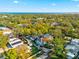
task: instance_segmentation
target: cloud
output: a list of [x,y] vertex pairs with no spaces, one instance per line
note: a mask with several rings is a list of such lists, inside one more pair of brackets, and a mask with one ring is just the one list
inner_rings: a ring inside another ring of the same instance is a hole
[[79,0],[73,0],[71,1],[79,2]]
[[18,4],[20,2],[16,0],[14,1],[13,2],[13,3]]
[[55,6],[56,6],[56,3],[53,3],[50,5]]
[[79,3],[78,5],[75,6],[79,7]]

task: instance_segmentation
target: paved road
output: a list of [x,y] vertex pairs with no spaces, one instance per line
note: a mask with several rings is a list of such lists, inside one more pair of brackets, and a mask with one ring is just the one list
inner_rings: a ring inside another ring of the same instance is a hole
[[37,55],[38,54],[42,52],[40,50],[39,52],[33,55],[26,59],[31,59]]
[[49,56],[47,54],[43,54],[37,58],[35,59],[45,59]]

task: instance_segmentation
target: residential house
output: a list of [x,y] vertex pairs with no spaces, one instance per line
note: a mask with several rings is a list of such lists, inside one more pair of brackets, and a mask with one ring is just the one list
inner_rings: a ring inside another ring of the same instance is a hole
[[30,36],[26,36],[26,38],[32,40],[33,42],[36,38],[37,37]]
[[4,35],[8,35],[12,33],[12,30],[6,27],[0,27],[0,34]]
[[36,19],[38,20],[43,20],[45,18],[40,17],[38,18]]
[[8,16],[6,15],[4,15],[0,18],[8,18]]
[[51,40],[53,39],[53,36],[49,35],[50,34],[47,34],[43,35],[39,37],[35,40],[36,44],[40,46],[43,46]]
[[24,28],[28,26],[28,24],[19,24],[17,25]]
[[53,36],[52,36],[48,34],[43,34],[45,35],[37,36],[26,36],[27,39],[26,40],[28,41],[29,45],[32,45],[31,41],[35,42],[35,46],[41,47],[42,46],[43,46],[51,40],[53,39]]
[[58,22],[54,22],[50,24],[52,25],[50,26],[60,26],[62,24]]
[[52,40],[53,38],[53,36],[49,34],[44,34],[44,38],[49,38],[47,39]]
[[10,38],[9,41],[10,46],[13,48],[15,48],[23,44],[23,43],[20,39],[16,38]]
[[67,51],[67,59],[72,59],[76,56],[78,55],[79,49],[79,39],[72,39],[70,43],[71,44],[68,44],[65,48]]

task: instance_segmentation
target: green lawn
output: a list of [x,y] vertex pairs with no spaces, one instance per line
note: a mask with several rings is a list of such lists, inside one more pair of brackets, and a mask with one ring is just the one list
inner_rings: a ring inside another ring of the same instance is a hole
[[32,47],[32,55],[38,52],[39,51],[37,47],[33,46]]

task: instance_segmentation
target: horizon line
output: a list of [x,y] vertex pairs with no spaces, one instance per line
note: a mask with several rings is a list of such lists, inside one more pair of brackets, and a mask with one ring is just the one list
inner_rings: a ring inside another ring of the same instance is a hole
[[31,14],[34,13],[37,14],[41,14],[39,13],[44,14],[79,14],[79,12],[0,12],[0,14],[29,14],[27,13]]

